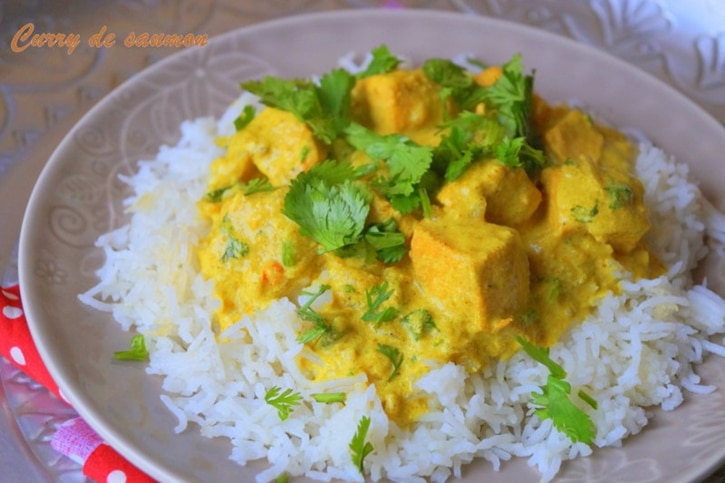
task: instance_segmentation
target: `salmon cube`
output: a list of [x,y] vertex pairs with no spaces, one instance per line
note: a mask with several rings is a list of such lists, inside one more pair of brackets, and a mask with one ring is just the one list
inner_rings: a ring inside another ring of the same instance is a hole
[[517,314],[524,310],[529,296],[529,269],[527,256],[518,232],[508,227],[492,224],[477,225],[443,218],[422,220],[416,227],[412,237],[410,255],[416,277],[426,294],[452,315],[453,320],[459,317],[470,320],[470,325],[475,332],[487,332],[494,331],[510,323]]

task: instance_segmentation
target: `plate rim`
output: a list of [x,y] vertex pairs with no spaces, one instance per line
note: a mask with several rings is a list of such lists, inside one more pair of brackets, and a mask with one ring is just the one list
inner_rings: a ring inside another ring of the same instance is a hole
[[[725,134],[725,127],[712,115],[683,93],[651,74],[607,52],[590,45],[534,27],[499,18],[455,12],[420,9],[407,10],[342,10],[304,13],[278,18],[236,28],[211,37],[207,46],[193,48],[176,52],[143,69],[108,93],[83,115],[63,137],[43,167],[30,193],[21,225],[18,260],[20,289],[24,302],[24,310],[30,331],[42,359],[66,399],[83,418],[111,445],[141,469],[162,479],[176,478],[170,465],[138,458],[135,445],[105,425],[99,425],[104,416],[90,409],[86,394],[73,388],[62,390],[68,379],[66,373],[56,364],[51,342],[43,335],[43,325],[49,323],[34,310],[41,294],[30,276],[31,268],[36,257],[31,248],[38,226],[32,216],[43,206],[44,197],[41,192],[45,182],[62,163],[63,153],[69,151],[76,133],[93,118],[107,108],[116,96],[168,66],[185,60],[191,56],[193,50],[224,43],[229,39],[241,35],[252,35],[257,32],[311,21],[328,22],[350,17],[355,17],[370,21],[380,17],[448,17],[482,25],[493,24],[556,44],[617,64],[617,68],[637,79],[655,85],[660,92],[666,92],[668,97],[677,98],[679,103]],[[717,461],[713,461],[710,470],[725,461],[725,448]],[[691,477],[705,476],[706,472],[693,470]]]

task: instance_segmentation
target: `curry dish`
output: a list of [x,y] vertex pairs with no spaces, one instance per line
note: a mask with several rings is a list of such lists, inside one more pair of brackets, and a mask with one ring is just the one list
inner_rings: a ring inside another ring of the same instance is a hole
[[[581,321],[604,294],[618,291],[618,281],[626,270],[636,277],[653,276],[663,270],[642,241],[649,228],[641,183],[632,173],[636,150],[623,133],[599,124],[582,111],[562,105],[550,105],[532,93],[532,76],[524,75],[518,59],[471,74],[439,59],[412,70],[393,66],[347,77],[336,70],[318,84],[299,82],[284,85],[288,96],[312,91],[324,102],[334,80],[346,86],[333,107],[336,114],[323,131],[317,117],[272,96],[272,79],[245,84],[267,107],[240,117],[236,134],[220,140],[228,151],[212,165],[206,197],[199,202],[200,213],[211,222],[211,231],[197,246],[202,273],[215,282],[215,291],[222,304],[216,316],[219,335],[245,315],[264,309],[272,301],[283,297],[298,300],[304,325],[298,340],[308,347],[298,364],[317,381],[364,373],[379,393],[386,413],[399,425],[408,426],[427,410],[426,400],[416,393],[413,383],[428,371],[430,361],[457,363],[474,372],[521,349],[517,335],[545,348],[552,345],[577,321]],[[443,69],[454,74],[455,82],[439,74]]]

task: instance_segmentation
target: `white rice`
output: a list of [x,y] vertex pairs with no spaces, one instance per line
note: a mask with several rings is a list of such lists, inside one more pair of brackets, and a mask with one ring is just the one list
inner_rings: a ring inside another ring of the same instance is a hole
[[[373,386],[367,386],[364,375],[316,384],[306,378],[296,363],[297,356],[314,357],[295,339],[302,325],[295,312],[297,301],[281,299],[253,317],[246,317],[223,334],[230,342],[218,344],[213,333],[211,315],[219,304],[213,297],[213,283],[200,276],[193,248],[209,228],[197,213],[196,202],[204,195],[209,164],[223,152],[213,141],[219,135],[233,132],[232,122],[245,104],[256,100],[244,94],[218,122],[209,118],[183,122],[178,145],[162,147],[156,159],[141,162],[135,175],[123,179],[134,191],[126,204],[132,215],[130,223],[99,238],[97,245],[105,251],[106,262],[98,272],[99,283],[79,297],[87,304],[110,313],[126,329],[134,328],[144,334],[151,354],[147,372],[163,377],[163,401],[179,421],[176,431],[199,431],[207,437],[222,436],[231,440],[231,458],[241,464],[266,458],[271,466],[256,477],[267,482],[284,473],[324,480],[362,481],[347,449],[362,415],[372,418],[367,440],[376,448],[364,461],[369,478],[402,481],[444,481],[461,475],[462,466],[477,458],[486,460],[498,471],[513,457],[524,458],[540,472],[542,481],[552,480],[565,460],[591,454],[593,448],[570,440],[533,413],[530,394],[545,383],[549,370],[520,353],[473,376],[451,363],[434,368],[417,382],[418,389],[429,395],[431,409],[412,430],[404,431],[388,420]],[[593,447],[619,446],[626,437],[639,433],[648,422],[650,408],[676,409],[689,392],[706,393],[714,390],[695,373],[695,366],[709,353],[725,356],[725,348],[709,340],[709,336],[725,332],[725,301],[703,285],[694,285],[689,273],[707,253],[706,235],[719,253],[725,253],[725,217],[711,208],[690,178],[686,167],[647,143],[641,143],[636,168],[644,184],[653,227],[649,237],[654,253],[669,265],[668,275],[652,280],[624,281],[621,295],[609,295],[585,321],[551,349],[551,356],[565,368],[574,393],[582,388],[598,402],[598,411],[581,404],[598,428]],[[346,404],[301,403],[284,422],[263,397],[272,386],[296,389],[307,402],[313,392],[347,391]]]

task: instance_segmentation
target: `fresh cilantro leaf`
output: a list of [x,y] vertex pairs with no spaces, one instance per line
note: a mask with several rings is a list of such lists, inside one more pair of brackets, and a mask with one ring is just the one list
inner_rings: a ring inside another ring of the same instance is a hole
[[256,112],[254,107],[250,105],[246,105],[243,109],[242,113],[233,121],[236,131],[240,131],[250,123],[254,119]]
[[390,196],[389,200],[393,208],[402,214],[406,214],[412,212],[421,206],[421,200],[417,191],[407,196],[399,195]]
[[222,262],[226,262],[231,259],[238,259],[244,256],[249,253],[249,247],[247,244],[236,238],[229,236],[226,248],[221,258]]
[[437,327],[432,316],[428,310],[424,309],[417,309],[405,316],[401,321],[404,327],[408,330],[415,341],[419,341],[424,336],[434,330],[437,330]]
[[427,77],[442,87],[442,97],[446,98],[450,96],[459,107],[464,110],[472,110],[480,103],[484,101],[485,95],[485,89],[477,84],[471,75],[462,67],[447,59],[434,58],[428,60],[423,64],[422,68]]
[[472,164],[475,159],[476,151],[475,149],[467,149],[459,154],[461,155],[452,160],[448,165],[445,172],[445,179],[450,182],[454,181],[461,177],[467,168]]
[[[587,444],[591,444],[596,434],[594,425],[590,417],[570,401],[571,385],[564,380],[567,374],[563,368],[549,357],[549,349],[537,347],[518,335],[516,339],[530,357],[548,368],[550,372],[548,376],[546,385],[541,387],[541,393],[532,393],[532,401],[537,408],[535,412],[542,419],[551,419],[555,427],[566,435],[574,442],[583,442]],[[595,409],[598,403],[581,389],[577,395]]]
[[589,223],[593,221],[594,217],[598,215],[599,212],[598,203],[597,201],[594,206],[590,209],[579,205],[572,207],[570,211],[574,219],[579,222],[584,223]]
[[390,321],[397,316],[398,310],[393,307],[388,307],[382,310],[380,306],[391,297],[394,291],[391,288],[388,292],[388,281],[385,281],[381,284],[375,285],[366,291],[367,311],[362,315],[362,320],[369,322],[374,322],[374,327],[379,327],[382,323]]
[[388,378],[388,381],[390,381],[396,376],[397,376],[401,366],[404,359],[404,356],[402,352],[396,348],[389,345],[383,344],[377,344],[377,351],[382,354],[389,359],[393,366],[392,372]]
[[298,335],[297,341],[304,344],[314,341],[323,336],[328,342],[337,338],[339,334],[336,334],[333,328],[326,319],[314,310],[311,306],[323,293],[330,289],[330,286],[324,284],[319,287],[317,292],[302,292],[302,294],[309,297],[303,306],[297,309],[296,312],[302,319],[314,323],[312,328]]
[[226,262],[231,259],[237,259],[249,254],[249,246],[244,242],[240,240],[235,236],[233,228],[227,214],[222,218],[222,223],[220,228],[222,232],[227,238],[227,242],[224,253],[222,254],[221,261]]
[[483,89],[486,105],[495,110],[499,121],[507,129],[507,135],[511,138],[522,136],[528,140],[531,135],[529,120],[532,107],[534,75],[524,75],[521,54],[515,54],[509,61],[502,66],[502,75],[492,86]]
[[258,96],[263,104],[290,112],[303,121],[312,120],[322,117],[322,108],[318,99],[316,89],[312,82],[303,80],[283,79],[271,76],[267,76],[260,81],[248,81],[241,84],[242,88]]
[[138,334],[132,337],[129,350],[115,352],[114,357],[118,360],[128,360],[143,361],[147,360],[149,354],[145,344],[144,335]]
[[351,181],[354,176],[354,169],[347,164],[328,161],[317,165],[308,171],[301,173],[293,180],[285,197],[282,213],[300,226],[300,233],[314,239],[328,251],[333,251],[358,242],[363,232],[367,216],[369,212],[371,195],[362,184]]
[[208,202],[217,203],[221,202],[223,196],[228,190],[232,189],[236,185],[231,185],[216,189],[205,194],[205,198]]
[[322,76],[320,81],[320,85],[317,91],[321,106],[326,113],[331,116],[331,123],[334,130],[334,137],[338,136],[350,122],[351,91],[355,83],[355,79],[350,73],[343,69],[338,68]]
[[632,188],[625,184],[616,183],[606,187],[605,190],[610,197],[609,208],[613,210],[632,203],[634,195]]
[[433,163],[434,169],[443,175],[446,181],[454,181],[461,177],[468,167],[482,156],[491,154],[495,146],[500,143],[504,135],[504,130],[496,121],[484,116],[465,111],[455,118],[441,126],[448,131],[442,136],[439,144],[434,150],[434,158]]
[[234,235],[233,228],[226,214],[222,220],[221,230],[227,238],[227,242],[224,253],[222,254],[221,261],[226,262],[231,259],[238,259],[248,254],[250,249],[248,245]]
[[361,474],[364,474],[364,458],[375,450],[371,442],[366,442],[367,434],[370,426],[371,420],[368,416],[363,416],[360,420],[356,431],[349,445],[351,452],[351,459]]
[[268,192],[276,190],[266,178],[254,178],[249,180],[245,186],[243,193],[248,196],[256,193],[263,192]]
[[387,165],[389,173],[387,178],[376,183],[377,187],[387,195],[400,195],[407,196],[414,193],[416,184],[420,182],[424,174],[429,170],[432,160],[432,147],[418,145],[406,137],[398,134],[380,135],[356,123],[351,123],[345,131],[348,141],[357,149],[364,151],[373,159],[383,160]]
[[310,395],[316,402],[329,404],[332,403],[346,403],[346,394],[343,392],[335,392],[333,393],[314,393]]
[[364,78],[374,75],[387,73],[396,69],[400,62],[400,60],[390,52],[389,48],[385,44],[371,50],[372,58],[366,69],[358,75],[358,78]]
[[545,166],[546,162],[543,152],[530,146],[524,137],[520,137],[514,138],[504,137],[502,141],[493,149],[498,160],[503,164],[514,168],[523,167],[530,175]]
[[292,389],[286,389],[283,393],[281,387],[274,386],[265,393],[265,402],[276,409],[280,420],[286,420],[293,408],[301,402],[302,396],[298,393],[293,392]]
[[316,137],[328,144],[332,143],[349,121],[349,101],[350,91],[354,83],[354,78],[348,73],[342,69],[336,69],[322,77],[320,86],[315,85],[312,81],[296,79],[282,79],[269,76],[260,81],[249,81],[241,84],[242,88],[258,96],[263,104],[292,113],[301,121],[308,125]]
[[376,258],[386,264],[392,264],[401,260],[408,251],[405,241],[405,236],[398,231],[396,221],[391,219],[385,222],[369,226],[365,233],[364,240],[376,250]]
[[587,414],[574,405],[569,398],[571,388],[570,384],[549,374],[546,386],[542,387],[542,394],[532,394],[532,398],[535,405],[540,406],[534,412],[542,419],[551,419],[557,429],[565,434],[574,442],[583,442],[590,445],[596,433],[593,423]]
[[532,344],[522,337],[518,336],[516,340],[530,357],[536,361],[547,367],[552,375],[557,378],[562,379],[566,377],[566,372],[561,366],[550,358],[548,348],[538,347]]

